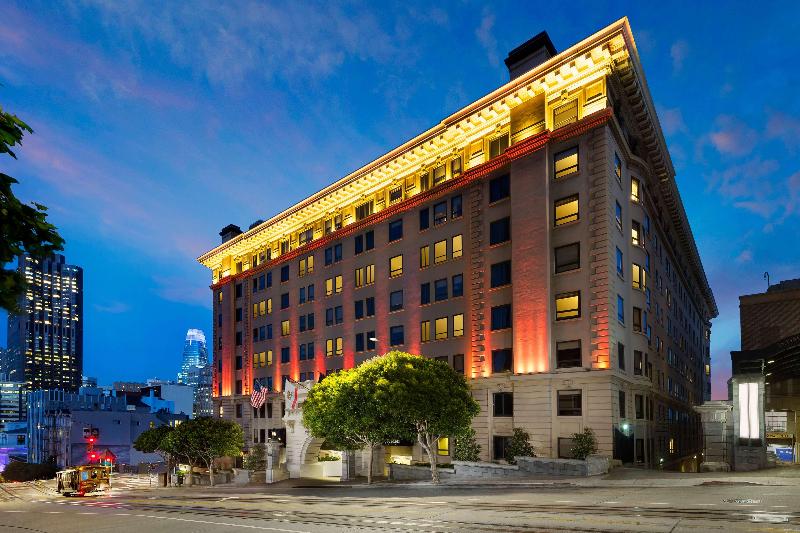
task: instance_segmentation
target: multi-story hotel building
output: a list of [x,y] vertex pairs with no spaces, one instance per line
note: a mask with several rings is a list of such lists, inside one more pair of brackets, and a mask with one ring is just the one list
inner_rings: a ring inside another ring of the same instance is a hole
[[281,213],[244,231],[230,224],[221,232],[222,244],[198,258],[211,271],[214,315],[214,389],[216,414],[238,421],[253,442],[281,433],[281,396],[254,411],[247,401],[256,381],[278,392],[286,380],[315,380],[394,349],[441,359],[466,376],[482,409],[474,424],[485,460],[499,459],[514,427],[525,427],[539,456],[568,456],[571,435],[587,426],[596,432],[601,453],[646,464],[667,463],[701,448],[699,424],[690,407],[708,396],[710,321],[718,313],[675,182],[674,171],[627,20],[622,19],[558,54],[544,32],[511,52],[506,60],[512,80],[423,133]]
[[18,257],[18,271],[24,276],[27,286],[19,301],[20,314],[8,314],[8,349],[2,366],[4,371],[18,381],[24,381],[27,390],[60,389],[76,392],[81,385],[83,365],[83,271],[81,267],[67,264],[64,255],[54,254],[41,260],[25,254]]

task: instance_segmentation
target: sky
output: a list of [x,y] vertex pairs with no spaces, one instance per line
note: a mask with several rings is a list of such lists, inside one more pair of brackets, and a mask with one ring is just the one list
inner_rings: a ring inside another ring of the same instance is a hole
[[[105,382],[175,377],[188,327],[211,331],[210,274],[195,259],[219,242],[218,231],[230,222],[245,227],[257,219],[266,219],[393,148],[507,81],[506,53],[543,29],[561,51],[623,16],[628,16],[674,163],[683,200],[720,312],[712,327],[713,398],[725,398],[731,351],[739,348],[738,295],[765,291],[764,271],[774,282],[800,276],[800,77],[798,73],[800,4],[772,2],[770,10],[748,2],[629,3],[596,1],[543,4],[531,2],[341,2],[154,2],[121,0],[5,1],[0,33],[0,106],[26,120],[35,131],[17,152],[19,160],[0,159],[0,170],[19,179],[16,195],[48,205],[50,219],[65,237],[67,261],[84,267],[84,373]],[[5,346],[5,328],[0,328],[0,346]]]

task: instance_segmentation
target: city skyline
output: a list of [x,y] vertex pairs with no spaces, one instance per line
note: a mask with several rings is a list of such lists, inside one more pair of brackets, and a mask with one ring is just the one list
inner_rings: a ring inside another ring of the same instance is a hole
[[[83,372],[108,381],[174,374],[179,337],[191,326],[211,331],[211,300],[207,275],[193,258],[216,244],[210,237],[231,221],[245,228],[254,220],[266,218],[425,129],[505,80],[507,75],[501,61],[506,52],[540,30],[547,30],[560,51],[571,45],[576,35],[587,35],[625,14],[629,15],[677,171],[678,182],[721,314],[712,327],[714,398],[724,396],[730,350],[739,349],[737,296],[765,290],[764,271],[769,271],[774,282],[798,276],[798,234],[789,232],[800,212],[800,175],[796,171],[800,109],[784,92],[798,74],[777,66],[788,59],[788,50],[770,43],[786,42],[788,23],[769,21],[770,34],[748,34],[745,28],[759,23],[722,12],[679,21],[683,31],[662,30],[678,15],[653,9],[599,9],[575,22],[562,11],[550,19],[513,15],[507,5],[464,13],[427,12],[423,25],[440,30],[440,36],[420,38],[424,29],[410,27],[422,16],[411,8],[394,7],[388,18],[356,8],[358,19],[384,32],[393,16],[406,25],[372,44],[343,28],[322,32],[312,43],[313,59],[302,48],[285,48],[276,58],[264,51],[291,39],[286,29],[264,42],[244,18],[223,11],[224,20],[234,21],[245,31],[217,55],[204,50],[185,52],[183,37],[162,14],[144,9],[140,21],[159,19],[167,37],[158,37],[125,20],[125,7],[84,7],[69,11],[30,9],[19,4],[9,8],[10,27],[0,31],[7,66],[0,70],[2,105],[31,123],[36,133],[26,138],[10,173],[20,178],[19,196],[44,202],[67,240],[65,255],[86,269],[86,357]],[[698,20],[713,19],[745,42],[735,64],[712,47]],[[74,95],[50,68],[58,60],[74,66],[78,56],[92,58]],[[145,125],[132,115],[154,113],[169,150],[130,132]],[[110,356],[119,335],[132,330],[156,332],[129,340],[130,364]],[[466,77],[450,60],[455,35],[479,75]],[[421,46],[409,48],[410,58],[396,62],[392,38]],[[51,56],[25,36],[37,30],[56,53]],[[74,205],[100,205],[99,214],[78,218]],[[256,192],[242,202],[229,191],[248,187]],[[233,45],[252,46],[258,51],[245,60]],[[54,112],[66,103],[73,107],[62,123]],[[103,171],[83,173],[82,156]],[[92,134],[110,146],[102,150],[90,147]],[[325,27],[322,14],[313,12],[309,23]],[[213,158],[200,149],[209,145],[223,148]],[[340,22],[348,17],[334,8],[327,16]],[[193,122],[199,111],[209,111],[199,129]],[[42,184],[63,181],[54,191],[41,192]],[[694,84],[709,89],[689,101]],[[86,127],[82,135],[66,125],[70,120]],[[169,154],[178,145],[186,156],[179,161]],[[203,142],[186,136],[196,127]],[[769,47],[772,54],[764,59],[756,50]],[[41,109],[41,88],[51,89]],[[200,22],[188,25],[188,32],[202,30]],[[263,92],[259,75],[269,79]],[[256,10],[253,21],[267,15]],[[202,217],[192,211],[202,204]],[[108,38],[117,29],[123,37]]]

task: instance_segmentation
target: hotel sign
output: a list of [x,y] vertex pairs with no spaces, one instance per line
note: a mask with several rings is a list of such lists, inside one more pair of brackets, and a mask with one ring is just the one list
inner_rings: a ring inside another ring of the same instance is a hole
[[788,432],[767,432],[766,434],[766,438],[769,439],[789,439],[793,438],[793,434]]

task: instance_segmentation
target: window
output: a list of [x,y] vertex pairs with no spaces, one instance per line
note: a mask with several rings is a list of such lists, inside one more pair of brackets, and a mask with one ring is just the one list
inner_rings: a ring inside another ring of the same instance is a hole
[[390,335],[390,345],[393,346],[404,345],[404,327],[401,325],[397,326],[391,326],[389,331]]
[[565,320],[580,317],[580,294],[579,290],[574,292],[564,293],[556,295],[556,320]]
[[358,300],[354,302],[354,311],[355,319],[358,320],[363,318],[364,316],[364,300]]
[[419,211],[420,216],[419,225],[421,231],[429,228],[430,220],[430,212],[429,208],[424,208]]
[[364,251],[364,239],[363,235],[358,235],[354,237],[354,255],[358,255]]
[[400,291],[395,291],[390,293],[389,302],[389,310],[392,311],[403,310],[403,290],[398,290]]
[[464,332],[464,314],[453,315],[453,337],[459,337],[463,336]]
[[402,200],[403,194],[402,189],[402,185],[389,191],[389,203],[392,204],[401,200]]
[[343,321],[343,306],[337,306],[334,308],[335,322],[337,324],[341,324]]
[[580,390],[568,390],[566,391],[557,391],[557,402],[558,416],[582,416],[582,394]]
[[448,210],[446,201],[436,203],[433,208],[433,212],[434,226],[438,225],[447,221],[447,214]]
[[619,418],[623,419],[626,418],[626,395],[624,391],[620,390],[618,393],[618,398]]
[[446,278],[444,279],[439,279],[434,282],[434,291],[435,301],[442,301],[448,299],[448,283]]
[[506,452],[509,446],[511,441],[511,437],[507,436],[493,436],[493,460],[502,460],[506,458]]
[[430,342],[430,325],[431,327],[430,321],[422,321],[420,325],[421,331],[421,342]]
[[302,332],[306,331],[306,323],[307,325],[306,319],[306,315],[301,315],[299,318],[299,331]]
[[281,328],[282,336],[286,336],[290,334],[290,322],[289,320],[285,320],[281,322]]
[[367,347],[367,350],[370,351],[375,350],[375,344],[376,340],[374,331],[368,331],[365,335]]
[[616,225],[621,232],[623,227],[622,222],[622,208],[619,202],[615,202],[615,217]]
[[240,307],[235,309],[235,321],[238,322],[242,321],[242,307],[241,309]]
[[236,380],[235,383],[235,394],[237,395],[241,395],[242,393],[242,380]]
[[450,452],[449,439],[448,437],[440,437],[437,441],[437,455],[442,456],[448,456]]
[[493,179],[489,182],[489,204],[493,203],[508,197],[510,196],[510,174],[506,174]]
[[442,240],[444,241],[439,241],[434,244],[434,264],[438,264],[447,261],[447,240]]
[[454,158],[451,162],[451,176],[456,177],[462,173],[462,165],[461,156]]
[[511,261],[510,260],[497,263],[491,265],[491,288],[494,288],[511,284]]
[[451,277],[452,284],[452,297],[459,297],[463,296],[463,274],[458,274]]
[[447,339],[448,333],[448,317],[436,318],[434,325],[435,331],[435,340],[442,340]]
[[645,272],[639,264],[633,263],[632,266],[632,286],[634,289],[643,290],[645,287]]
[[304,275],[313,273],[314,269],[314,256],[309,256],[299,260],[299,267],[298,276],[301,277],[306,276]]
[[446,165],[442,164],[433,170],[433,185],[435,186],[443,182],[446,178]]
[[235,345],[238,346],[242,345],[242,333],[241,331],[237,331],[235,337]]
[[281,309],[287,309],[290,305],[289,294],[288,292],[286,293],[281,294]]
[[580,268],[580,243],[574,243],[564,246],[556,247],[554,251],[555,262],[555,273],[562,273]]
[[642,310],[637,307],[632,307],[632,315],[633,331],[640,333],[642,332]]
[[243,287],[242,283],[237,283],[235,286],[235,298],[239,298],[243,296]]
[[491,330],[497,330],[510,328],[512,327],[511,312],[511,304],[503,304],[505,305],[495,306],[491,308]]
[[374,210],[374,201],[368,201],[356,207],[355,212],[355,217],[357,221],[365,218],[373,214]]
[[452,247],[451,251],[453,259],[458,258],[462,256],[462,235],[457,235],[452,238]]
[[453,356],[453,369],[460,374],[464,374],[464,354],[457,354]]
[[236,403],[235,406],[235,417],[238,418],[242,418],[243,409],[241,403]]
[[577,172],[579,167],[578,150],[578,146],[555,154],[554,159],[554,175],[556,179],[570,175]]
[[507,133],[490,141],[489,146],[489,155],[490,159],[497,157],[503,153],[508,148],[509,142],[509,137]]
[[554,206],[554,225],[558,226],[579,220],[579,197],[577,194],[562,199],[556,200]]
[[304,287],[300,287],[298,293],[298,304],[301,305],[305,303],[306,301],[306,288]]
[[388,231],[389,235],[388,238],[388,242],[392,242],[401,239],[403,236],[403,230],[402,219],[398,219],[393,221],[389,223]]
[[324,254],[325,256],[325,265],[327,266],[342,260],[342,244],[338,244],[325,250]]
[[375,308],[374,297],[368,297],[370,298],[366,298],[365,302],[366,308],[366,317],[370,317],[375,315]]
[[624,300],[622,296],[618,294],[617,301],[617,313],[618,321],[624,324]]
[[368,251],[373,249],[374,247],[374,232],[375,231],[371,230],[365,233],[365,249]]
[[622,172],[622,165],[621,160],[618,154],[616,152],[614,155],[614,173],[617,178],[617,179],[621,184]]
[[288,347],[282,347],[281,350],[281,363],[289,363],[291,359],[290,356],[290,348]]
[[625,348],[624,343],[618,342],[618,366],[620,370],[626,370],[626,363]]
[[340,293],[342,290],[342,284],[343,282],[341,274],[332,278],[326,279],[326,296],[329,296],[335,293]]
[[284,265],[281,269],[281,279],[280,277],[281,282],[287,282],[289,279],[289,265]]
[[430,266],[430,247],[431,246],[427,245],[420,248],[420,268],[424,268]]
[[510,232],[510,217],[506,217],[501,219],[490,222],[490,245],[494,245],[509,241],[511,237]]
[[636,394],[635,397],[635,415],[636,419],[644,419],[644,396]]
[[638,350],[634,350],[634,375],[643,375],[644,366],[643,357],[643,352]]
[[314,284],[312,284],[307,287],[307,301],[309,302],[313,302],[315,298]]
[[430,303],[430,283],[425,283],[420,285],[420,295],[421,305],[425,305]]
[[509,392],[499,392],[497,393],[493,393],[493,416],[498,417],[513,417],[513,393]]
[[578,120],[578,102],[577,98],[558,107],[553,110],[553,128],[554,130]]
[[402,255],[398,255],[390,258],[390,277],[393,278],[402,275],[403,271],[403,259]]
[[509,347],[505,349],[492,350],[491,355],[492,373],[510,372],[513,368],[513,360],[512,351]]
[[631,200],[635,202],[641,202],[641,184],[640,180],[634,177],[631,177]]
[[565,368],[582,367],[581,340],[573,340],[571,341],[562,341],[556,343],[556,368]]
[[362,268],[357,268],[355,271],[355,288],[359,288],[363,286],[364,284],[364,269]]
[[624,277],[624,262],[623,253],[617,246],[616,251],[616,265],[617,273],[620,277]]
[[358,352],[363,352],[365,348],[364,339],[364,334],[362,333],[358,333],[355,337],[355,351]]
[[641,224],[637,221],[631,221],[631,241],[633,245],[638,246],[643,246],[641,231]]
[[242,356],[236,356],[235,363],[235,369],[238,370],[242,370],[242,365],[243,367],[242,360]]
[[451,218],[456,218],[461,217],[463,212],[462,199],[462,195],[458,195],[451,198],[450,203],[451,201]]

